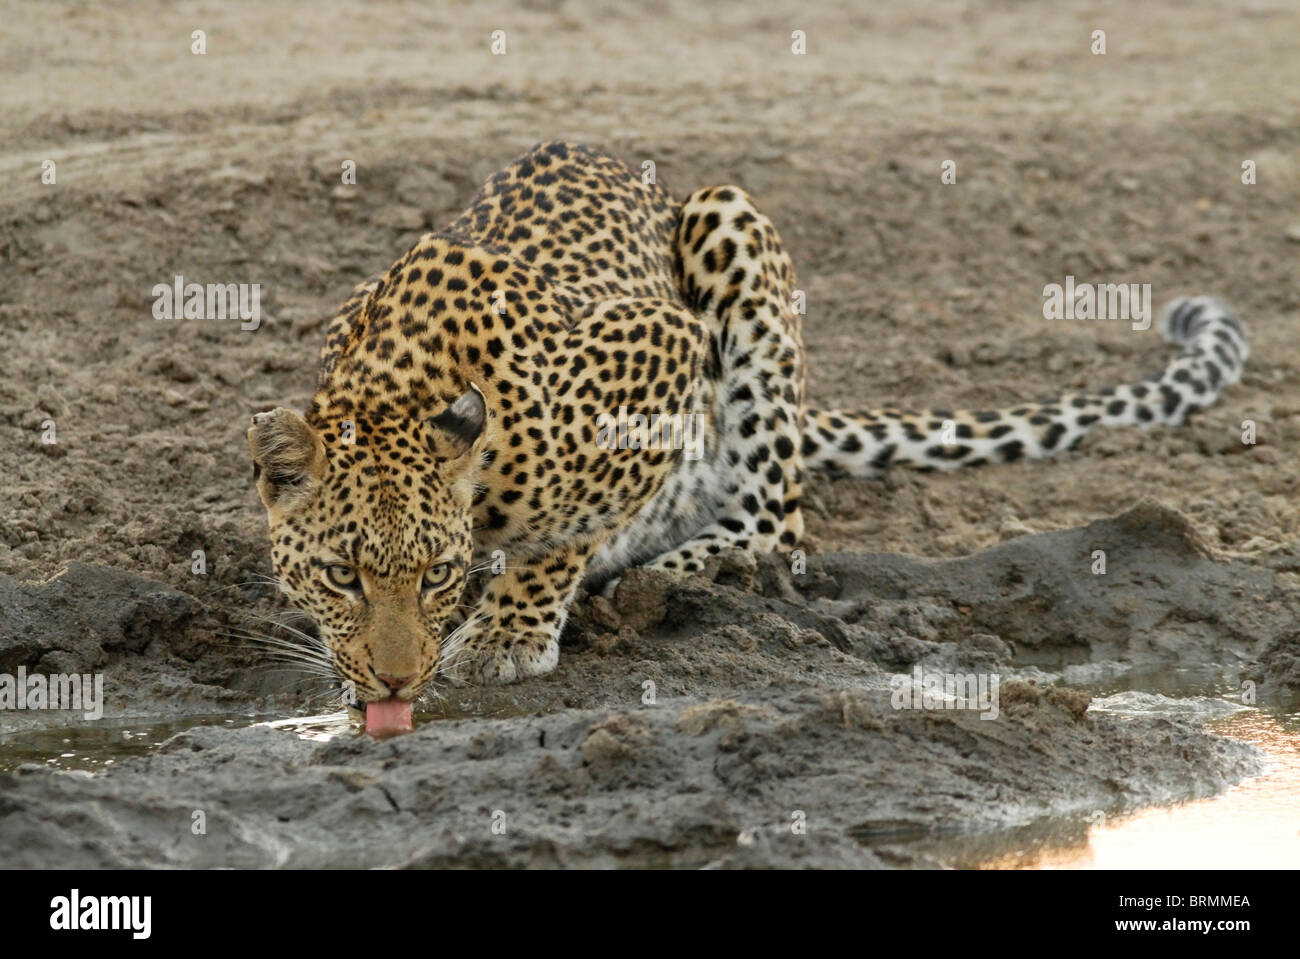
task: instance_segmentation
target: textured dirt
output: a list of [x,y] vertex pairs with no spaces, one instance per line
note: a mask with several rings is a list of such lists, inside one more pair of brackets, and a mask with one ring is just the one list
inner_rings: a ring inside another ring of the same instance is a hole
[[[1232,302],[1248,325],[1253,353],[1243,381],[1186,429],[1101,433],[1060,459],[960,474],[817,482],[811,491],[808,574],[730,558],[714,578],[671,587],[634,575],[615,605],[583,603],[555,675],[511,689],[451,693],[434,714],[505,717],[431,722],[398,743],[301,743],[267,730],[205,730],[92,778],[27,768],[1,789],[0,838],[39,835],[32,849],[70,852],[62,863],[397,863],[916,864],[880,838],[882,821],[938,829],[1004,826],[1054,812],[1123,806],[1220,789],[1252,768],[1248,753],[1172,721],[1078,717],[1035,692],[1000,721],[888,710],[887,674],[912,667],[991,669],[1041,680],[1115,675],[1140,664],[1237,664],[1264,689],[1300,688],[1296,630],[1300,383],[1294,317],[1300,302],[1300,13],[1287,4],[929,3],[866,13],[846,1],[795,14],[766,0],[742,5],[565,3],[379,4],[363,16],[344,4],[95,8],[16,3],[0,42],[6,92],[0,110],[0,671],[104,669],[111,716],[314,710],[317,693],[226,634],[283,609],[256,580],[270,569],[243,437],[249,412],[308,400],[322,320],[355,280],[386,266],[422,232],[449,221],[488,172],[538,139],[567,136],[613,150],[638,169],[646,159],[679,195],[711,182],[743,184],[779,225],[807,294],[811,396],[819,405],[992,407],[1135,379],[1167,355],[1154,329],[1042,318],[1042,286],[1065,279],[1150,283],[1157,302],[1204,291]],[[196,282],[261,283],[263,323],[153,319],[151,288],[180,274]],[[168,846],[171,824],[137,831],[155,810],[219,809],[229,829],[203,849]],[[781,841],[797,808],[820,826],[803,846]],[[483,824],[496,808],[525,812],[503,842]],[[0,712],[0,735],[49,718]],[[384,857],[366,849],[370,827],[378,845],[421,826]],[[490,56],[489,34],[506,30],[508,54]],[[1107,30],[1107,55],[1088,52],[1094,29]],[[190,54],[192,30],[207,31],[207,55]],[[357,162],[357,186],[340,185],[342,161]],[[807,31],[808,55],[790,54],[794,29]],[[1108,549],[1108,575],[1091,573],[1096,548]],[[943,161],[957,162],[957,184],[939,182]],[[57,184],[41,184],[42,161],[56,162]],[[642,704],[644,681],[656,683],[657,707]]]
[[[1076,530],[1022,537],[971,558],[935,562],[888,554],[827,554],[795,576],[780,562],[733,557],[708,574],[677,583],[649,573],[629,576],[612,603],[585,602],[555,675],[513,688],[456,692],[422,719],[415,734],[385,743],[348,735],[328,743],[304,742],[281,730],[200,727],[175,736],[155,755],[120,762],[92,776],[33,763],[16,767],[0,805],[0,836],[14,865],[367,866],[927,866],[940,860],[909,851],[909,839],[1030,826],[1049,817],[1077,816],[1211,794],[1262,768],[1251,746],[1205,734],[1184,719],[1091,714],[1087,693],[1053,685],[1070,668],[1221,663],[1243,658],[1291,629],[1300,599],[1265,570],[1207,559],[1181,516],[1148,502],[1125,515]],[[1002,676],[997,717],[970,710],[893,709],[889,676],[916,668]],[[1118,557],[1105,577],[1070,570],[1099,543]],[[57,583],[24,591],[25,610],[65,608]],[[94,570],[79,566],[68,573],[89,586]],[[506,718],[439,719],[467,712]],[[156,686],[140,688],[144,704],[159,694]],[[206,831],[192,832],[197,811]]]

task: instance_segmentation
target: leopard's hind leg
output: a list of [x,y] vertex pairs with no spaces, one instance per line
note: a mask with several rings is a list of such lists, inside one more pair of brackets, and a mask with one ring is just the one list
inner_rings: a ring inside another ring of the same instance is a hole
[[717,442],[714,518],[682,544],[646,563],[648,567],[687,572],[701,569],[706,558],[731,545],[757,552],[792,547],[803,535],[800,507],[803,472],[799,451],[805,371],[800,317],[794,308],[795,277],[793,267],[774,226],[740,187],[725,186],[699,190],[686,200],[675,240],[677,268],[687,305],[706,324],[711,340],[717,379],[714,422]]

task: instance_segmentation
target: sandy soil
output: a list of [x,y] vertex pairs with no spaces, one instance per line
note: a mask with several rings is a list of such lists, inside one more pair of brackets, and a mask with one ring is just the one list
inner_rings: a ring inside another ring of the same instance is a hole
[[[252,651],[220,637],[248,617],[283,610],[254,580],[270,571],[243,435],[249,412],[308,400],[323,318],[356,280],[387,265],[421,233],[447,223],[491,170],[539,139],[566,136],[613,150],[637,168],[648,158],[678,194],[718,181],[745,185],[780,227],[807,293],[811,396],[818,405],[992,407],[1131,380],[1164,363],[1159,335],[1115,323],[1042,320],[1042,287],[1071,275],[1096,282],[1150,282],[1156,301],[1206,291],[1232,302],[1248,325],[1253,353],[1243,381],[1186,429],[1110,432],[1051,462],[940,475],[815,483],[809,521],[814,583],[782,584],[770,564],[623,600],[623,610],[583,604],[555,676],[447,707],[515,718],[435,723],[398,744],[285,745],[275,774],[308,789],[335,764],[369,776],[404,756],[454,792],[472,781],[438,764],[455,742],[564,736],[589,777],[629,739],[634,771],[616,785],[622,802],[663,795],[663,780],[688,783],[710,815],[659,805],[612,846],[597,840],[613,806],[542,805],[575,831],[547,836],[575,862],[641,861],[643,844],[672,850],[666,864],[881,864],[865,806],[842,809],[818,851],[722,850],[749,821],[789,820],[779,801],[759,810],[741,784],[758,775],[800,781],[822,802],[868,780],[886,784],[864,796],[913,826],[997,825],[1058,810],[1062,782],[1075,809],[1140,803],[1219,787],[1248,771],[1248,757],[1186,728],[1140,739],[1030,695],[1025,722],[1050,728],[1070,760],[1038,767],[1038,781],[987,771],[1031,736],[1015,726],[885,713],[881,677],[917,662],[991,664],[1009,671],[1105,663],[1261,661],[1259,677],[1300,686],[1295,632],[1300,404],[1294,317],[1300,302],[1300,9],[1285,3],[928,3],[866,13],[850,2],[786,8],[765,0],[732,7],[671,3],[534,3],[226,5],[143,3],[103,10],[16,3],[0,42],[6,93],[0,112],[0,452],[0,669],[106,669],[116,716],[225,709],[305,710],[316,702]],[[139,794],[137,777],[185,772],[189,745],[90,780],[24,773],[0,831],[29,827],[41,800]],[[255,333],[230,322],[154,320],[151,288],[180,274],[195,282],[260,283],[264,318]],[[755,726],[745,761],[762,767],[778,740],[805,758],[710,780],[708,750],[661,745],[693,739],[691,711],[721,699],[726,728]],[[229,815],[255,817],[276,800],[255,757],[265,731],[186,734],[251,762]],[[419,864],[547,861],[522,838],[496,861],[452,826],[395,859]],[[974,795],[974,800],[906,806],[905,741],[933,749],[936,764],[973,751],[978,771],[926,775],[927,796]],[[1096,520],[1111,516],[1116,550],[1166,549],[1118,575],[1132,590],[1122,600],[1088,571]],[[526,790],[539,760],[508,747],[477,772]],[[284,830],[293,863],[344,863],[355,849],[311,850],[310,822]],[[819,781],[814,754],[872,747],[880,756]],[[148,843],[128,850],[106,838],[86,862],[167,861]],[[952,571],[896,556],[971,557],[969,587]],[[662,711],[635,719],[643,679],[658,683]],[[1024,791],[992,800],[969,787],[985,775]],[[1176,784],[1190,749],[1205,760],[1205,780]],[[48,817],[50,848],[73,842],[67,821]],[[427,824],[440,806],[387,799]],[[231,862],[268,861],[230,841]],[[489,54],[491,31],[506,31],[507,55]],[[357,186],[340,186],[342,161],[356,161]],[[807,56],[789,52],[794,29],[807,31]],[[1088,51],[1095,29],[1107,31],[1106,56]],[[207,54],[190,53],[193,30],[206,30]],[[957,162],[957,184],[940,183],[943,161]],[[1258,443],[1242,444],[1242,421],[1254,421]],[[43,161],[56,163],[57,183],[41,183]]]
[[[966,560],[930,561],[891,554],[838,553],[812,557],[807,575],[795,576],[774,557],[757,564],[739,557],[708,575],[677,583],[643,572],[630,574],[612,603],[584,602],[557,673],[520,686],[453,693],[420,721],[414,734],[383,742],[347,735],[327,743],[300,741],[280,729],[200,727],[174,736],[155,755],[121,761],[93,775],[31,762],[16,767],[0,800],[0,840],[19,866],[440,866],[925,867],[944,861],[911,846],[919,839],[1003,830],[1209,795],[1262,768],[1252,746],[1207,734],[1186,719],[1091,713],[1089,694],[1056,683],[1083,682],[1137,668],[1242,661],[1286,636],[1300,611],[1300,597],[1267,570],[1209,559],[1184,518],[1149,501],[1121,516],[1080,529],[1021,537]],[[893,709],[889,676],[917,669],[1002,676],[997,716],[966,710]],[[120,691],[125,678],[146,695],[111,702],[115,712],[196,701],[200,691],[237,700],[221,687],[165,688],[128,657],[107,671]],[[24,589],[14,605],[60,630],[66,620],[112,620],[112,611],[75,601],[56,583]],[[161,629],[145,617],[185,613],[140,585],[111,640]],[[1072,575],[1074,560],[1098,544],[1121,558],[1105,577]],[[92,593],[93,567],[71,568],[80,596]],[[1273,682],[1261,675],[1261,701],[1274,695]],[[191,831],[198,812],[207,831]]]

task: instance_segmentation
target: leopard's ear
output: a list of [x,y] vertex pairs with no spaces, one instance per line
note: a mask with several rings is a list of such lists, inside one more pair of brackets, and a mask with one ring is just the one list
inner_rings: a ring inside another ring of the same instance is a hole
[[483,433],[487,418],[486,403],[483,395],[477,386],[471,384],[469,389],[446,409],[426,422],[430,435],[430,447],[436,461],[458,460],[468,454]]
[[267,509],[289,509],[305,500],[315,482],[323,478],[326,464],[324,446],[318,434],[301,416],[285,408],[277,408],[272,411],[254,414],[247,437],[254,464],[254,478],[261,498]]

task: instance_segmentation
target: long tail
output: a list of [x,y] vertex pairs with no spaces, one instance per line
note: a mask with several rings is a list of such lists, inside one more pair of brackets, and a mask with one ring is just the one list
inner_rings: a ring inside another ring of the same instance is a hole
[[1239,381],[1248,352],[1243,325],[1228,307],[1209,297],[1179,299],[1165,308],[1160,325],[1166,340],[1182,348],[1162,371],[1135,385],[1106,389],[1096,394],[1067,393],[1054,403],[1021,405],[1007,410],[973,411],[932,410],[910,413],[889,409],[859,411],[809,410],[803,432],[802,451],[805,464],[811,469],[855,476],[874,476],[888,467],[906,465],[923,471],[948,470],[1027,458],[1041,458],[1075,448],[1094,426],[1181,424],[1192,414],[1214,403],[1226,387]]

